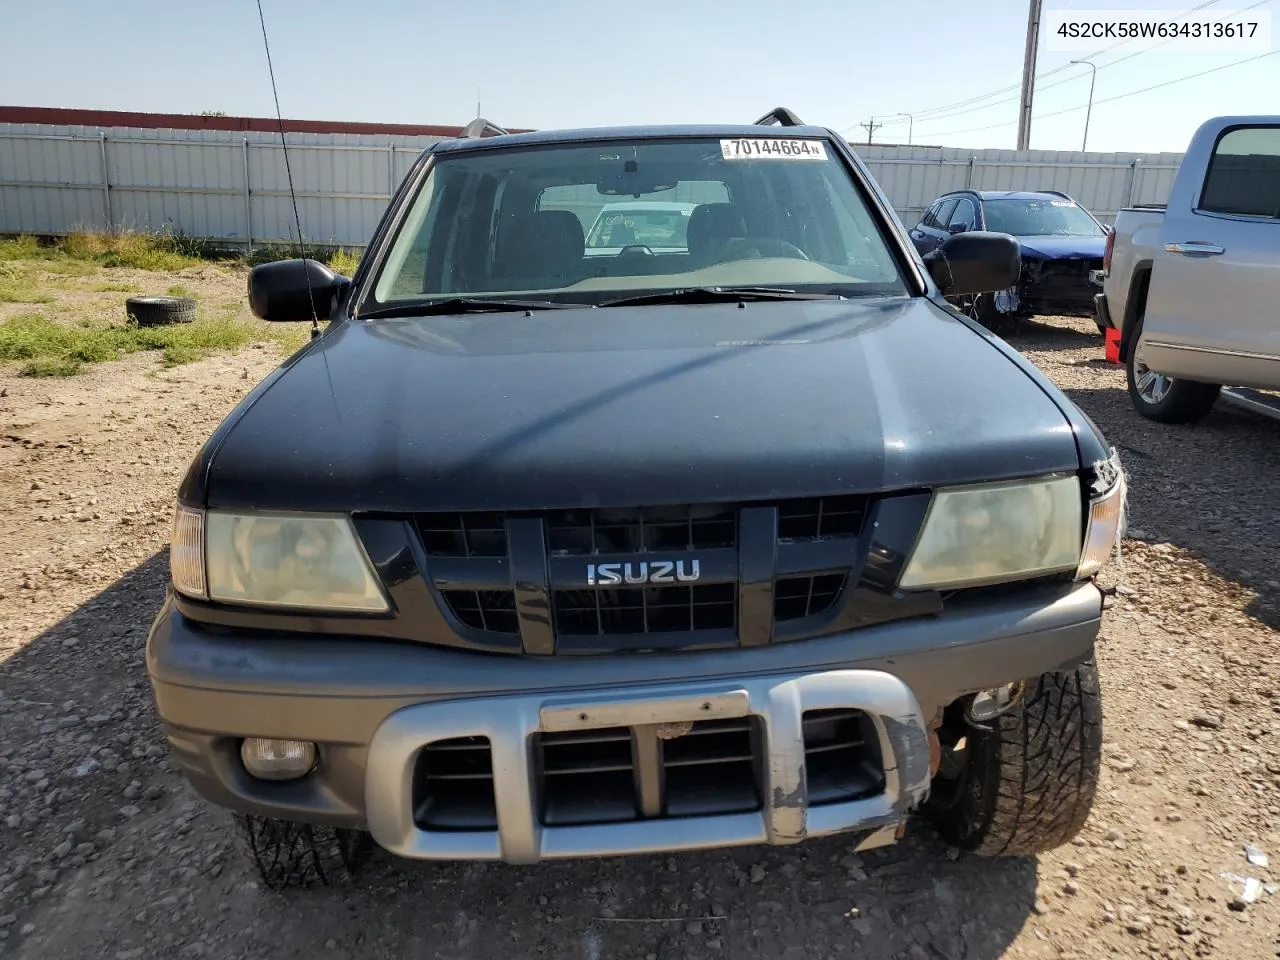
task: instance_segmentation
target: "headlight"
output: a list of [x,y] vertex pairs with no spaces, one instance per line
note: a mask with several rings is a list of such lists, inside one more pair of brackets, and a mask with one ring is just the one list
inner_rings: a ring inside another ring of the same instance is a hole
[[[381,613],[390,608],[349,518],[344,515],[314,515],[279,513],[200,512],[180,507],[170,556],[175,589],[188,595],[225,603],[350,612]],[[201,528],[205,539],[199,544]]]
[[1081,561],[1082,493],[1079,479],[1074,475],[938,489],[933,496],[918,540],[899,584],[904,589],[946,589],[1016,580],[1062,571],[1076,571]]

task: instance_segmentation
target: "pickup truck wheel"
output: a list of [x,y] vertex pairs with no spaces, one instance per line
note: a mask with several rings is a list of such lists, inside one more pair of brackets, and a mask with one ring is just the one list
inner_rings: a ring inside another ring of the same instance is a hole
[[1027,683],[1022,700],[1006,713],[994,719],[985,729],[965,722],[966,701],[950,708],[941,731],[944,759],[924,811],[951,845],[985,856],[1028,856],[1064,845],[1080,831],[1091,810],[1099,777],[1102,741],[1100,696],[1096,666],[1092,659],[1072,670],[1047,673]]
[[371,856],[374,844],[370,835],[362,831],[328,827],[251,815],[233,814],[238,846],[265,886],[272,890],[320,885],[334,885],[350,880]]
[[1142,331],[1140,327],[1136,332],[1136,339],[1126,359],[1126,371],[1128,390],[1133,406],[1144,417],[1162,423],[1191,423],[1202,419],[1213,408],[1221,389],[1220,385],[1169,377],[1150,370],[1143,361]]

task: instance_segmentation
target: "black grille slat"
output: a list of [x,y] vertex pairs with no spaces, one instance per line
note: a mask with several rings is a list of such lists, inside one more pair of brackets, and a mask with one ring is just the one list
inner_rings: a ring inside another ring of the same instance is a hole
[[420,828],[427,830],[491,830],[497,827],[491,748],[487,738],[475,736],[439,741],[429,744],[420,751],[415,767],[413,800],[415,821]]
[[588,509],[552,511],[545,514],[550,555],[560,556],[620,553],[674,552],[731,547],[736,545],[736,508],[732,505],[682,505],[678,506],[631,509]]
[[794,620],[826,612],[834,607],[842,594],[847,581],[847,574],[827,574],[779,578],[775,584],[774,601],[775,621]]
[[563,635],[629,635],[682,632],[733,628],[736,624],[736,587],[732,584],[708,584],[614,589],[557,590],[552,593],[557,631]]
[[541,775],[541,820],[546,825],[580,825],[609,822],[623,822],[637,818],[639,814],[635,791],[631,733],[629,728],[621,727],[569,733],[542,733],[536,739],[537,754]]
[[851,495],[782,501],[778,506],[778,537],[780,541],[804,539],[823,539],[833,537],[853,537],[860,533],[867,509],[868,501],[864,496]]
[[417,526],[424,549],[429,556],[469,557],[505,557],[508,551],[504,514],[497,512],[457,512],[418,515]]
[[850,709],[806,711],[802,718],[808,800],[814,806],[860,799],[876,795],[884,790],[885,781],[878,743],[871,720],[861,711]]
[[690,733],[662,742],[662,758],[665,786],[664,808],[667,816],[721,815],[758,810],[761,804],[759,770],[756,763],[761,741],[755,721],[749,719],[745,721],[696,721]]
[[514,592],[510,590],[442,590],[442,597],[454,616],[466,626],[494,633],[515,634],[519,632],[519,624],[516,612]]

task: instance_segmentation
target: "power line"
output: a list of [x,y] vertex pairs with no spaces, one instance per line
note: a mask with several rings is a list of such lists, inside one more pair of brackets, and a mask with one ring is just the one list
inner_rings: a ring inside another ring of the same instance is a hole
[[[979,111],[998,104],[991,104],[966,110],[952,110],[969,106],[1002,94],[1020,90],[1021,84],[1017,83],[990,92],[933,108],[917,110],[909,112],[922,122],[929,122],[964,113]],[[1139,38],[1125,38],[1111,45],[1076,59],[1088,60],[1118,48]],[[1205,0],[1175,17],[1175,21],[1220,2],[1220,0]],[[1068,69],[1071,64],[1064,64],[1035,75],[1037,81],[1054,75]],[[1152,47],[1133,53],[1112,63],[1117,63],[1149,51]],[[1016,101],[1021,97],[1013,97],[998,102],[1003,103]],[[1246,10],[1270,1],[1262,0]],[[853,129],[856,124],[846,129]]]
[[[1176,78],[1144,88],[1093,101],[1093,107],[1138,95],[1249,63],[1279,54],[1280,48],[1269,52],[1214,67],[1197,73]],[[1018,121],[1014,120],[985,126],[930,134],[931,137],[942,137],[1002,128],[1016,125]],[[1086,105],[1078,105],[1039,115],[1033,119],[1044,119],[1086,109]]]

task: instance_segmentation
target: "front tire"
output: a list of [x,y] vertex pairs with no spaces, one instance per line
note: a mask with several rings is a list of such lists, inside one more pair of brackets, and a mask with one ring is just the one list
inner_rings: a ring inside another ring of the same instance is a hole
[[1014,313],[1003,312],[998,309],[995,292],[984,292],[975,296],[970,307],[969,316],[997,336],[1006,337],[1017,333],[1020,327],[1019,317]]
[[1220,385],[1169,377],[1149,369],[1143,361],[1142,329],[1140,325],[1126,360],[1126,376],[1129,395],[1134,408],[1145,418],[1161,423],[1184,424],[1196,422],[1208,414],[1215,404],[1221,390]]
[[[1090,813],[1099,779],[1102,743],[1101,704],[1096,665],[1092,659],[1072,670],[1047,673],[1028,683],[1021,701],[983,730],[963,722],[963,706],[953,707],[941,733],[944,753],[952,756],[950,772],[946,760],[935,781],[925,811],[943,837],[954,846],[984,856],[1029,856],[1064,845],[1079,833]],[[965,742],[961,758],[955,748],[962,736]]]
[[233,814],[237,842],[242,854],[267,888],[274,890],[321,885],[333,885],[349,881],[370,858],[374,845],[370,835],[362,831],[314,825],[252,815]]

